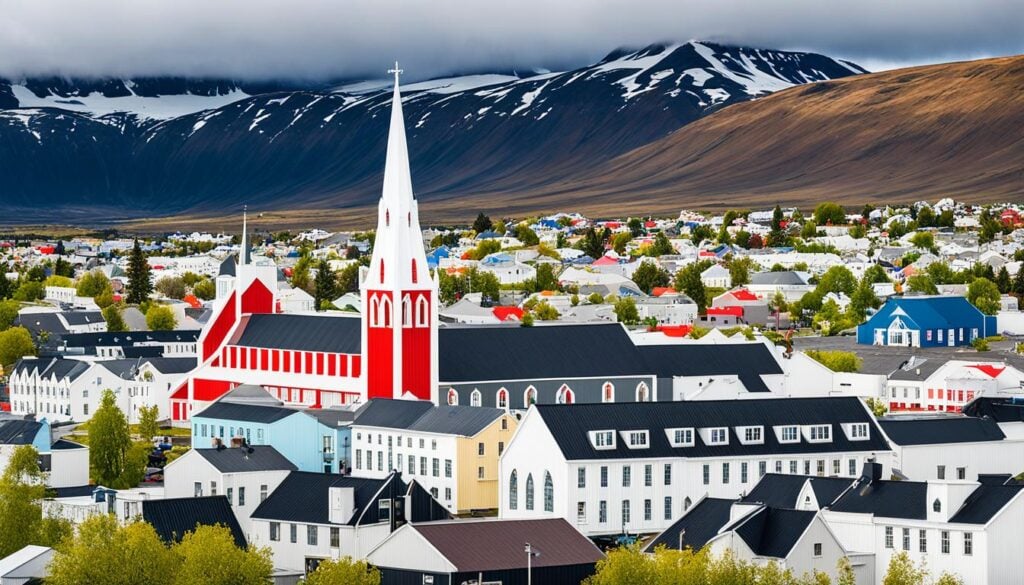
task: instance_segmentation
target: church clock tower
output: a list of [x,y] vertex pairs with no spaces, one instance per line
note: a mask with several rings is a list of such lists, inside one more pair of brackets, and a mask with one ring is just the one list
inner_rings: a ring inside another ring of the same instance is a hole
[[379,203],[377,229],[370,266],[360,286],[363,312],[362,354],[365,361],[364,369],[366,398],[403,398],[436,401],[438,380],[437,337],[438,283],[429,273],[418,217],[418,206],[413,193],[398,77],[401,71],[396,68],[390,71],[395,77],[382,195]]

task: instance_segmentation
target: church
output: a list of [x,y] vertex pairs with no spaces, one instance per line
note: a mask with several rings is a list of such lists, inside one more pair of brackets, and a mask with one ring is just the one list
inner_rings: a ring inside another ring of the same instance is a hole
[[777,357],[765,344],[683,345],[637,345],[620,323],[524,327],[516,326],[439,326],[438,281],[429,273],[412,182],[398,77],[396,71],[384,175],[372,259],[360,282],[363,313],[283,313],[276,266],[251,261],[247,237],[243,232],[242,252],[233,274],[218,279],[218,294],[213,314],[198,340],[199,365],[171,395],[171,418],[179,425],[239,384],[261,385],[285,404],[317,408],[356,404],[377,398],[424,400],[435,404],[464,405],[523,410],[534,404],[685,400],[714,382],[727,393],[754,393],[763,397],[782,392],[784,375]]

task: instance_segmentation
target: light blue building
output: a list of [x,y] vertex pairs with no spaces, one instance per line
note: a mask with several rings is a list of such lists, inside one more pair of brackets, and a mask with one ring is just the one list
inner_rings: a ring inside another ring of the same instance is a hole
[[243,441],[250,445],[271,445],[301,471],[324,473],[346,473],[350,467],[351,439],[349,425],[354,417],[354,411],[345,409],[304,409],[288,408],[260,387],[243,385],[236,388],[202,411],[191,417],[193,449],[215,448],[218,442],[227,446]]

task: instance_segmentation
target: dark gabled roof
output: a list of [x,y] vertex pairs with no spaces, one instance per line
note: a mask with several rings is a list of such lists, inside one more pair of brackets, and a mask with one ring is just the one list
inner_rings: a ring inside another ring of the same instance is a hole
[[29,330],[35,336],[42,332],[47,332],[53,335],[58,335],[67,334],[68,330],[56,313],[22,313],[16,317],[13,324],[16,326],[22,326]]
[[60,488],[52,488],[54,498],[65,498],[87,496],[91,496],[97,488],[97,486],[91,485],[84,485],[82,486],[76,486]]
[[614,323],[605,324],[541,325],[532,327],[506,326],[444,327],[439,329],[439,379],[444,382],[467,382],[493,380],[504,380],[639,375],[647,374],[645,365],[638,359],[636,347],[621,324]]
[[408,525],[407,530],[415,530],[445,558],[455,566],[458,573],[472,573],[526,568],[527,558],[523,550],[523,543],[529,542],[534,551],[541,553],[531,559],[533,568],[569,566],[593,564],[604,558],[603,553],[587,538],[562,518],[521,520],[461,520]]
[[902,381],[923,381],[927,379],[942,366],[946,364],[948,360],[942,359],[937,359],[921,358],[914,356],[912,360],[908,360],[906,364],[892,372],[888,379]]
[[[293,471],[285,479],[253,513],[251,517],[269,520],[304,523],[331,524],[329,510],[329,491],[331,487],[349,487],[354,489],[355,510],[348,524],[353,526],[358,522],[362,511],[374,500],[374,497],[384,486],[388,479],[371,479],[320,473]],[[399,493],[404,492],[405,486],[400,485]]]
[[64,439],[60,439],[51,444],[51,450],[63,450],[86,449],[86,446],[69,440]]
[[51,337],[51,344],[77,348],[106,347],[119,346],[124,347],[142,343],[169,343],[178,342],[189,343],[197,340],[201,330],[176,330],[172,331],[146,331],[112,332],[70,333],[59,336],[59,343],[53,343],[58,340]]
[[86,325],[96,323],[103,323],[104,319],[100,311],[69,311],[67,312],[62,312],[61,314],[65,321],[71,326],[78,325]]
[[683,546],[698,550],[702,548],[709,540],[718,534],[720,529],[729,523],[731,508],[734,502],[733,500],[717,498],[704,498],[687,511],[684,515],[649,543],[645,548],[645,552],[652,552],[659,546],[663,545],[671,549],[679,549],[679,533],[684,530],[683,539]]
[[923,520],[927,518],[927,482],[897,481],[882,480],[871,482],[862,477],[833,503],[830,509],[839,512],[872,514],[878,517]]
[[193,418],[197,417],[263,423],[271,423],[299,413],[298,410],[281,407],[229,402],[221,400],[212,404],[203,410],[193,415]]
[[1005,435],[995,420],[988,418],[978,418],[962,416],[937,416],[935,417],[902,419],[898,417],[889,417],[880,419],[879,424],[890,440],[897,445],[925,445],[955,443],[997,441],[1005,440]]
[[766,272],[754,273],[750,275],[750,284],[755,285],[803,285],[807,284],[806,280],[798,273],[794,271],[779,271],[777,272]]
[[273,447],[262,445],[256,445],[246,448],[206,448],[196,449],[194,450],[222,473],[238,473],[279,470],[296,471],[297,467]]
[[809,511],[764,507],[737,522],[732,529],[750,548],[756,556],[782,559],[786,558],[816,515],[815,511]]
[[420,432],[469,436],[474,436],[507,412],[502,409],[465,406],[433,406],[430,402],[385,399],[373,399],[358,411],[354,424],[361,426],[368,426],[411,430]]
[[313,408],[303,410],[304,413],[315,418],[322,424],[326,426],[333,427],[342,426],[351,422],[355,419],[357,411],[352,409],[342,408]]
[[796,508],[799,503],[797,499],[806,482],[810,481],[818,506],[827,507],[854,482],[853,478],[825,477],[769,473],[762,477],[750,492],[740,500],[746,503],[760,503],[773,508]]
[[684,376],[737,375],[749,392],[770,392],[759,375],[782,374],[783,371],[767,346],[762,343],[743,343],[741,344],[695,344],[648,345],[638,346],[637,350],[648,367],[648,371],[660,378]]
[[0,421],[0,445],[21,445],[32,444],[37,435],[42,427],[42,423],[34,420],[18,419],[5,419]]
[[120,378],[124,379],[133,378],[142,362],[138,359],[132,359],[126,358],[124,359],[118,359],[98,361],[96,364],[101,366]]
[[964,415],[979,417],[989,417],[999,423],[1016,422],[1024,422],[1024,401],[1017,403],[1012,398],[992,397],[978,397],[963,408]]
[[246,547],[245,537],[228,500],[223,496],[209,496],[205,497],[196,497],[146,500],[143,505],[142,515],[144,520],[152,525],[162,540],[167,543],[179,542],[186,533],[194,531],[197,525],[223,525],[230,529],[234,538],[236,545],[242,548]]
[[950,523],[981,524],[986,524],[1015,497],[1023,489],[1024,485],[991,485],[981,484],[967,498],[962,506],[950,519]]
[[[537,415],[542,417],[567,460],[667,457],[711,457],[861,451],[890,451],[889,447],[871,416],[857,397],[816,398],[756,399],[701,401],[554,405],[535,405]],[[706,428],[729,427],[729,445],[707,446],[696,431],[693,447],[672,447],[664,429],[679,428]],[[772,427],[778,425],[831,424],[833,441],[813,444],[802,439],[797,443],[780,444]],[[610,430],[621,431],[649,429],[649,445],[647,449],[630,449],[619,436],[615,449],[594,449],[588,431]],[[763,444],[744,445],[739,442],[734,427],[763,425]],[[868,441],[849,441],[839,423],[867,423],[870,429]]]
[[291,314],[255,314],[248,317],[248,321],[236,344],[240,346],[322,352],[357,354],[361,353],[361,331],[362,321],[359,317]]
[[158,371],[164,374],[177,374],[188,373],[197,367],[197,359],[193,357],[149,357],[142,360],[142,363],[149,363]]
[[229,276],[233,277],[236,276],[236,268],[237,262],[236,258],[233,254],[229,254],[219,265],[218,276]]

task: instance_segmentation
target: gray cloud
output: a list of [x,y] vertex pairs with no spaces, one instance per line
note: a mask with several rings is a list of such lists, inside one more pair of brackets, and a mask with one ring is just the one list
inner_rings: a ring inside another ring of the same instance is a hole
[[618,46],[637,46],[665,40],[703,39],[781,49],[812,50],[856,61],[874,69],[908,64],[1023,53],[1024,49],[1024,2],[1013,0],[559,0],[402,0],[0,0],[0,75],[10,77],[44,74],[103,76],[174,75],[306,79],[379,76],[396,57],[414,79],[453,72],[538,67],[558,69],[588,64]]

